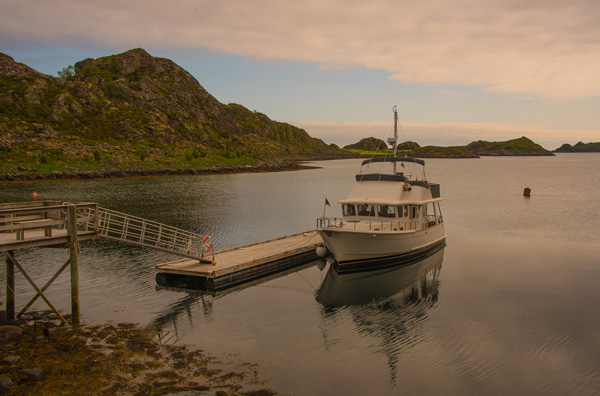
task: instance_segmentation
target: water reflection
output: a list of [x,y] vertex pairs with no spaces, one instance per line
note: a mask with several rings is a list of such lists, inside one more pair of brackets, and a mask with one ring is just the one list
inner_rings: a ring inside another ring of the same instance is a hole
[[[342,334],[355,331],[363,338],[375,341],[368,342],[377,352],[385,355],[390,374],[391,383],[395,384],[398,364],[402,352],[415,345],[424,334],[422,325],[427,319],[427,310],[436,306],[439,301],[440,275],[444,252],[444,246],[419,261],[388,269],[357,273],[339,274],[334,265],[330,265],[321,286],[316,292],[316,300],[322,305],[322,331],[325,342],[332,350]],[[349,315],[351,319],[350,324],[340,325]]]
[[383,300],[387,301],[391,299],[396,307],[403,306],[423,305],[427,308],[437,302],[438,296],[439,276],[445,248],[441,248],[421,260],[396,267],[379,270],[344,274],[338,273],[334,265],[329,265],[329,269],[320,288],[316,293],[316,298],[324,307],[328,311],[332,311],[337,307],[366,304],[376,300]]
[[203,321],[210,321],[214,313],[214,306],[217,299],[233,294],[237,293],[245,289],[262,285],[288,275],[296,273],[308,268],[314,267],[315,263],[311,261],[290,269],[285,270],[262,278],[229,287],[225,289],[217,291],[209,291],[191,277],[187,277],[184,281],[166,286],[157,286],[156,291],[165,290],[184,293],[182,298],[162,308],[160,313],[150,321],[149,326],[157,328],[170,328],[174,331],[169,336],[167,342],[174,342],[180,339],[181,319],[185,318],[186,328],[183,332],[188,332],[195,327],[194,320],[194,314]]

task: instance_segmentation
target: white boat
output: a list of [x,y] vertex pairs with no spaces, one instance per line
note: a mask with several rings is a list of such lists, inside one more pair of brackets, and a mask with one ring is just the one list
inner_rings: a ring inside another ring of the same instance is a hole
[[413,260],[425,255],[444,244],[446,238],[440,204],[441,197],[439,184],[430,183],[425,176],[425,161],[407,156],[397,157],[397,146],[398,134],[396,109],[394,106],[394,137],[387,140],[393,147],[393,155],[363,160],[360,173],[356,177],[356,183],[346,199],[339,201],[342,207],[342,218],[320,216],[317,221],[317,229],[323,240],[326,248],[334,257],[340,272],[365,270],[400,264],[405,260]]

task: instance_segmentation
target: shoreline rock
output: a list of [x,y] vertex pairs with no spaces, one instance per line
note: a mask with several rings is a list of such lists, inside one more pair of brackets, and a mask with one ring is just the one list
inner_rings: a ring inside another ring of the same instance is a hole
[[262,163],[250,165],[226,166],[215,166],[207,168],[200,168],[162,169],[158,170],[154,169],[111,169],[73,172],[73,173],[54,171],[49,174],[39,174],[17,173],[0,175],[0,182],[27,181],[70,180],[80,180],[103,179],[135,177],[176,176],[191,175],[201,175],[243,173],[273,172],[309,169],[301,163],[320,160],[333,159],[331,158],[310,158],[312,159],[283,161],[268,163]]
[[29,320],[20,319],[12,326],[22,330],[22,338],[0,346],[0,394],[28,394],[42,396],[55,395],[60,388],[61,394],[107,395],[124,394],[195,394],[260,395],[269,396],[279,394],[268,388],[269,381],[261,378],[258,365],[246,362],[229,361],[189,347],[161,343],[161,328],[147,328],[134,324],[109,322],[102,325],[86,325],[76,326],[61,324],[51,312],[36,312],[28,314]]

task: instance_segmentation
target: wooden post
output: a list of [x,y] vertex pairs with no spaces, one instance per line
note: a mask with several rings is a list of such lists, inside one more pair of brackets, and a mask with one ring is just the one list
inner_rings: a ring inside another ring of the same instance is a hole
[[69,236],[70,258],[71,282],[71,298],[72,324],[80,324],[79,294],[78,263],[78,247],[79,249],[77,238],[77,210],[75,205],[69,205],[68,212],[68,232]]
[[94,230],[97,234],[99,232],[100,220],[99,205],[97,204],[95,204],[94,211],[95,214],[94,219]]
[[11,321],[15,321],[15,274],[14,272],[15,268],[13,262],[10,258],[14,253],[13,251],[7,251],[6,254],[6,311],[7,319]]

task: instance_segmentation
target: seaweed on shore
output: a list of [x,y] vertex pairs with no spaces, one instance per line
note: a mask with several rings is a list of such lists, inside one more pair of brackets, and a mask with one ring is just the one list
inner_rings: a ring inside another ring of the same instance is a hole
[[[224,362],[200,350],[196,350],[183,346],[161,344],[157,330],[127,323],[108,323],[101,325],[84,325],[78,326],[62,325],[48,313],[38,313],[17,324],[23,330],[20,341],[0,346],[0,376],[9,378],[13,385],[0,390],[3,395],[170,395],[178,394],[185,395],[213,394],[218,395],[277,395],[275,391],[266,388],[267,382],[260,378],[257,364]],[[43,380],[32,381],[22,370],[34,368],[43,370]]]

